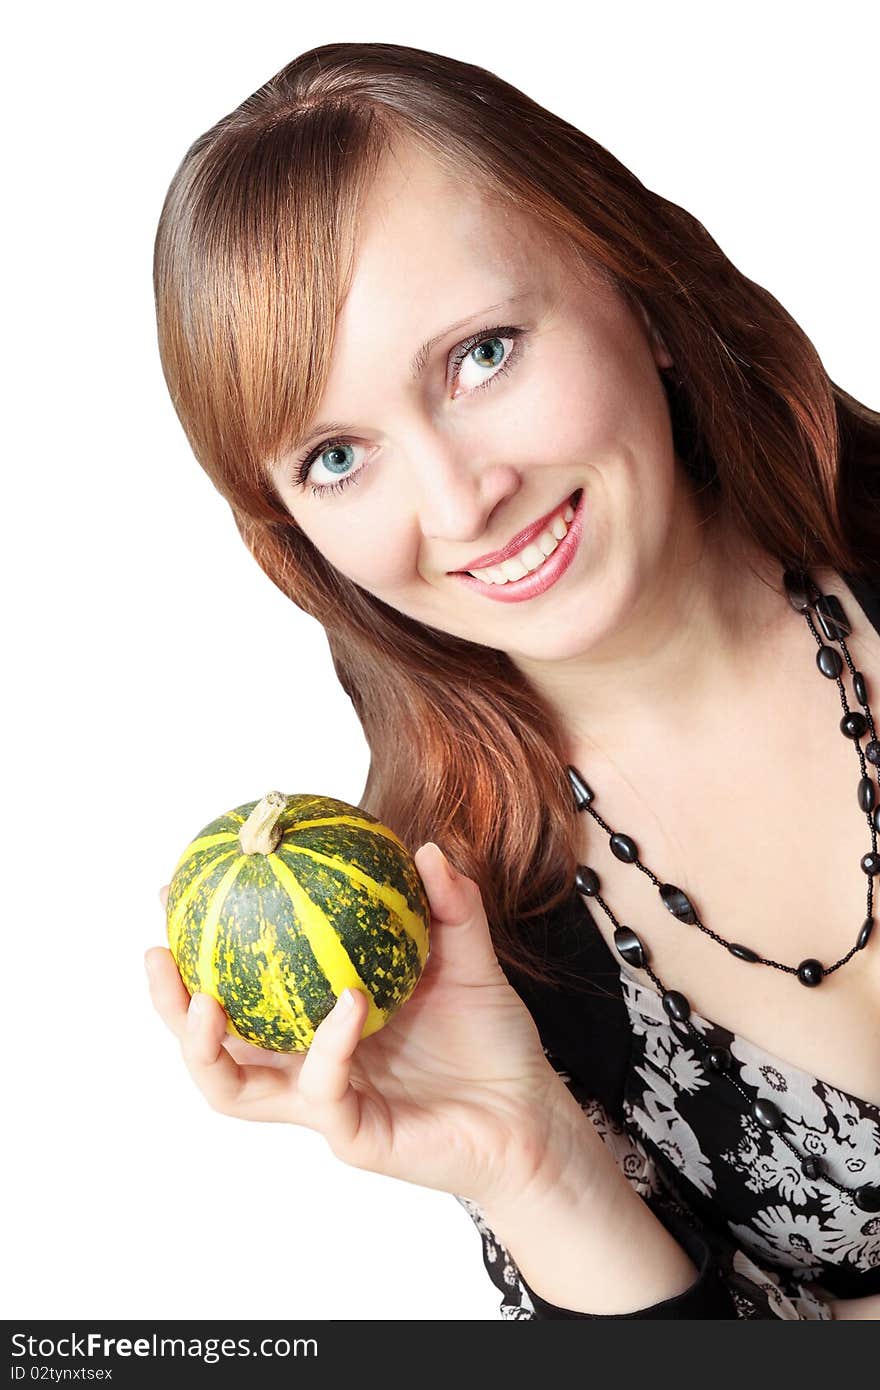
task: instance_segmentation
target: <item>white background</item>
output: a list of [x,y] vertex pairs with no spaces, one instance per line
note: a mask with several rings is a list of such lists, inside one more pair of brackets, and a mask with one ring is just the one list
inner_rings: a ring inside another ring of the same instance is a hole
[[359,799],[369,755],[351,706],[337,685],[322,630],[276,591],[242,545],[227,507],[192,458],[166,392],[155,343],[150,260],[157,218],[170,178],[191,141],[305,48],[336,40],[399,42],[442,52],[488,67],[595,137],[651,187],[694,212],[741,271],[771,290],[811,336],[832,378],[872,406],[880,406],[877,58],[880,28],[876,4],[682,3],[409,6],[388,4],[152,3],[139,9],[93,4],[20,7],[6,30],[4,195],[6,400],[2,554],[6,605],[4,872],[6,1093],[4,1313],[6,1317],[497,1319],[500,1299],[483,1268],[477,1231],[452,1196],[343,1167],[314,1132],[217,1116],[197,1092],[148,997],[141,955],[165,936],[157,894],[190,837],[214,815],[274,788]]

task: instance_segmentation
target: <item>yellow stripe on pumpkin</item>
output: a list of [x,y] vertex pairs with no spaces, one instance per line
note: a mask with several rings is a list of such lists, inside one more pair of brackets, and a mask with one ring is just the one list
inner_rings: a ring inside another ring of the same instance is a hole
[[[169,945],[172,952],[176,957],[179,941],[180,931],[189,903],[207,877],[216,869],[217,864],[235,850],[231,850],[225,855],[220,855],[207,861],[189,883],[184,891],[176,901],[172,914],[168,920],[168,929]],[[183,864],[188,856],[185,855],[180,862]]]
[[[406,931],[416,944],[421,966],[424,967],[428,954],[429,944],[425,924],[421,916],[410,909],[403,894],[388,884],[377,880],[359,868],[343,855],[327,855],[307,847],[297,845],[293,840],[284,842],[285,853],[302,855],[342,873],[345,877],[364,886],[400,920]],[[400,844],[399,840],[390,831],[390,837]],[[274,867],[275,855],[271,858]]]
[[[388,1013],[376,1006],[369,988],[361,978],[327,917],[311,898],[282,859],[273,853],[267,856],[273,872],[289,897],[295,909],[298,921],[320,968],[337,998],[346,987],[356,988],[365,993],[369,1001],[368,1013],[364,1024],[364,1035],[375,1031],[387,1021]],[[313,857],[325,863],[334,863],[329,857],[315,854]],[[284,847],[288,852],[295,847],[288,843]],[[350,872],[351,866],[346,863],[346,871]]]
[[217,968],[216,951],[219,917],[228,892],[247,861],[247,857],[243,853],[235,858],[213,891],[209,908],[201,924],[199,944],[198,966],[199,988],[204,992],[210,993],[217,999],[219,992],[219,976]]
[[[283,826],[285,833],[305,828],[339,825],[361,829],[392,841],[402,849],[406,849],[405,845],[390,827],[384,826],[381,823],[347,815],[335,815],[304,818],[293,818],[286,821],[282,820],[278,823]],[[289,810],[284,814],[290,816]]]
[[238,832],[224,831],[201,837],[189,844],[180,857],[173,871],[172,876],[191,857],[203,849],[218,844],[227,843],[231,846],[239,841]]

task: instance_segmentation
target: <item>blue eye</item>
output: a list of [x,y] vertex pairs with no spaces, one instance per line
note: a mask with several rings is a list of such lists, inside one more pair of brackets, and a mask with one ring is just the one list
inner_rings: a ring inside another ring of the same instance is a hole
[[342,473],[350,468],[355,461],[355,451],[349,443],[336,443],[331,449],[326,449],[318,457],[325,468],[329,468],[330,473]]
[[480,367],[499,367],[505,357],[505,346],[499,338],[488,338],[484,343],[478,343],[471,351],[471,356]]
[[[352,463],[353,445],[344,441],[328,441],[312,451],[304,463],[300,479],[304,480],[307,471],[315,460],[320,457],[324,466],[331,472],[340,472]],[[344,473],[337,483],[318,486],[312,485],[312,491],[338,491],[358,474]],[[346,456],[340,461],[340,455]]]
[[[505,349],[503,337],[499,335],[482,339],[473,347],[464,351],[461,356],[454,356],[453,361],[456,373],[456,380],[460,379],[461,369],[471,363],[483,370],[481,374],[486,375],[486,369],[501,367],[512,359]],[[475,389],[481,389],[493,377],[478,383]],[[470,359],[466,364],[465,358]]]

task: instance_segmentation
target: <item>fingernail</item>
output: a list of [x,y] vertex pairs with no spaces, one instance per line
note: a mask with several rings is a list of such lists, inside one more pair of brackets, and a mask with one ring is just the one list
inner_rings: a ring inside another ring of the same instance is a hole
[[196,992],[191,998],[187,1013],[188,1021],[195,1025],[201,1020],[205,1013],[206,1009],[206,995],[201,992]]
[[354,992],[349,988],[346,988],[339,997],[337,1002],[341,1012],[349,1012],[353,1009],[355,1002]]
[[148,957],[144,956],[144,966],[147,977],[150,982],[152,982],[154,974],[154,963],[152,957]]
[[450,881],[454,881],[456,877],[456,872],[446,856],[444,852],[436,842],[432,842],[437,850],[441,858],[446,873]]

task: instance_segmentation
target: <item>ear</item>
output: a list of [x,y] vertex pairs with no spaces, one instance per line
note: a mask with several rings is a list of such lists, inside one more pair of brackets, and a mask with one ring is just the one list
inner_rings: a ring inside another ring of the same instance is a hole
[[651,320],[644,306],[638,303],[637,307],[647,333],[653,356],[658,369],[665,369],[673,366],[673,359],[660,333]]

